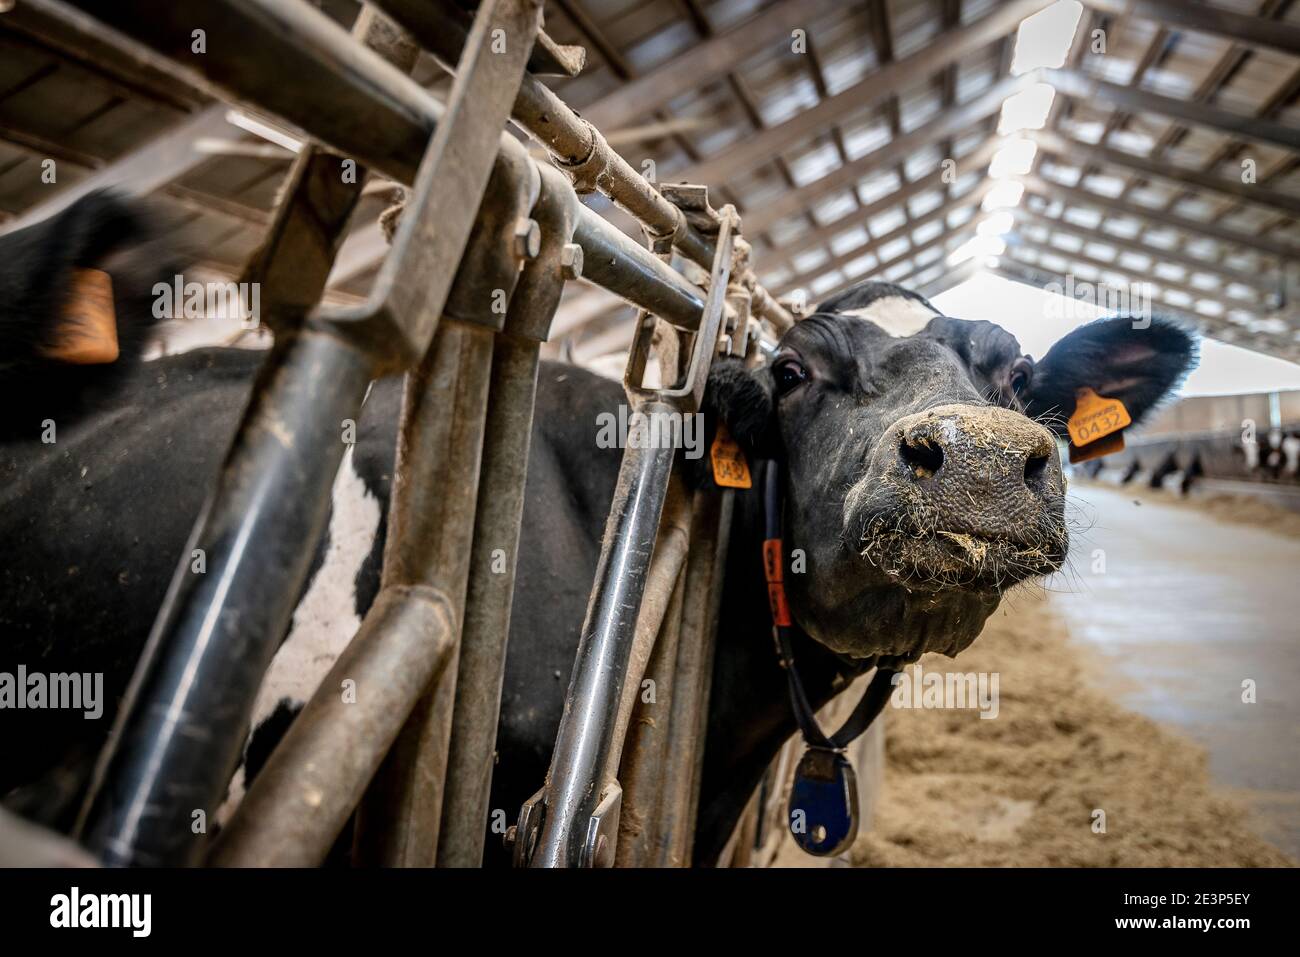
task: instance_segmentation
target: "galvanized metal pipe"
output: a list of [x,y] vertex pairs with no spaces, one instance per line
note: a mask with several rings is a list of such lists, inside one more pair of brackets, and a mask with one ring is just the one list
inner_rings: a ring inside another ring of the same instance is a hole
[[[383,578],[384,586],[419,584],[434,587],[448,597],[458,645],[469,568],[493,347],[492,330],[460,323],[442,322],[427,360],[408,377],[389,511]],[[357,862],[390,866],[431,866],[435,862],[456,679],[455,649],[448,663],[413,711],[363,805],[357,852]]]
[[704,292],[621,231],[610,227],[609,223],[588,207],[581,206],[574,239],[584,250],[584,277],[682,328],[692,330],[698,328],[703,309]]
[[[568,704],[560,726],[548,776],[545,817],[530,865],[541,867],[574,867],[581,862],[588,822],[602,797],[599,785],[610,780],[619,755],[614,720],[621,700],[637,624],[637,618],[675,452],[667,442],[656,448],[627,447],[622,461],[591,596],[567,695]],[[673,414],[675,408],[667,403],[652,401],[641,404],[637,410],[646,414]]]
[[661,774],[670,729],[671,703],[676,693],[674,674],[681,628],[681,616],[685,585],[685,575],[678,576],[645,672],[645,680],[653,683],[653,700],[637,700],[628,729],[619,766],[619,780],[623,790],[619,835],[615,861],[616,867],[646,867],[655,864],[656,827],[664,781]]
[[[660,634],[687,556],[690,518],[689,499],[678,476],[670,482],[654,544],[654,552],[640,606],[623,694],[615,721],[614,736],[621,753],[630,720],[641,691],[641,684],[657,638]],[[610,772],[610,781],[601,782],[603,786],[613,780],[617,762]]]
[[[386,354],[382,346],[313,322],[299,337],[289,332],[269,359],[233,445],[216,492],[200,516],[121,711],[120,732],[105,751],[79,825],[109,864],[173,864],[194,862],[202,851],[202,839],[187,824],[194,811],[214,811],[235,764],[259,683],[293,612],[328,513],[332,480],[342,456],[346,421],[356,419],[365,387]],[[424,295],[400,298],[406,309],[376,317],[432,332],[474,216],[468,211],[442,230],[455,251],[419,273]],[[434,151],[421,165],[415,215],[404,224],[402,235],[429,228],[428,184],[437,182],[443,154]],[[495,148],[509,101],[495,115],[479,119],[492,128],[486,145]],[[196,585],[189,568],[195,546],[203,549],[207,572]],[[335,28],[353,53],[395,69]],[[319,256],[306,271],[323,287],[329,263]],[[460,128],[473,132],[463,110],[455,110],[443,133]],[[335,243],[324,221],[316,226],[323,246]],[[453,89],[453,102],[464,93],[460,82]],[[491,68],[475,73],[494,81]],[[474,28],[486,40],[486,22]],[[536,21],[538,7],[526,10]]]
[[[539,342],[502,336],[497,341],[493,357],[485,443],[483,450],[479,500],[486,505],[477,510],[453,712],[436,863],[443,867],[481,867],[511,609],[539,362]],[[499,564],[493,553],[503,554]]]
[[[283,866],[312,867],[321,865],[419,697],[447,662],[455,638],[454,610],[444,594],[426,586],[399,585],[382,589],[358,631],[275,750],[214,845],[208,863],[217,866]],[[351,694],[344,694],[344,682],[350,682]]]
[[[700,490],[695,495],[691,533],[692,546],[685,573],[686,587],[674,680],[666,758],[661,769],[663,795],[654,829],[657,840],[656,866],[689,866],[691,858],[713,668],[715,639],[734,503],[734,491]],[[692,760],[671,760],[680,755],[690,755]]]
[[569,246],[580,204],[560,172],[543,168],[533,217],[542,232],[539,256],[526,262],[510,300],[503,331],[495,342],[478,500],[491,506],[477,509],[472,547],[437,859],[438,866],[480,866],[482,858],[520,532],[538,374],[540,341],[546,339],[563,291],[564,277],[582,271]]

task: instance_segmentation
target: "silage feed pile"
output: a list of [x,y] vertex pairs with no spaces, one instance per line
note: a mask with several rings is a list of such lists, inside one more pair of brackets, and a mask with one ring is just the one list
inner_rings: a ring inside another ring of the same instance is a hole
[[1212,787],[1203,749],[1097,691],[1087,679],[1085,651],[1070,643],[1064,622],[1051,610],[1050,598],[1022,591],[1008,596],[979,639],[955,660],[929,655],[920,664],[925,671],[999,672],[1000,706],[996,719],[981,719],[975,710],[886,709],[886,775],[872,830],[858,839],[850,855],[857,866],[1285,866],[1297,863],[1252,833],[1248,812]]

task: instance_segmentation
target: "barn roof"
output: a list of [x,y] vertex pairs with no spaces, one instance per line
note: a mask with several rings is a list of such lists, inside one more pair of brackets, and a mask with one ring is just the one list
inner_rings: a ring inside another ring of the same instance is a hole
[[[546,0],[547,33],[558,43],[584,46],[588,63],[577,77],[546,77],[546,82],[601,130],[630,163],[662,182],[698,181],[741,212],[761,282],[776,296],[812,304],[865,277],[887,278],[931,296],[982,269],[1032,283],[1148,283],[1158,308],[1195,317],[1211,336],[1293,360],[1300,359],[1300,9],[1295,0],[1087,0],[1062,63],[1014,63],[1018,30],[1028,16],[1048,32],[1024,49],[1045,52],[1063,4],[1034,0]],[[81,190],[114,183],[151,194],[184,225],[212,271],[236,276],[260,241],[300,133],[218,103],[120,52],[107,32],[89,43],[56,0],[22,0],[0,16],[0,228],[50,212]],[[588,359],[627,348],[632,311],[599,289],[572,284],[556,324],[571,356]],[[387,247],[375,221],[392,194],[376,182],[359,210],[331,277],[332,298],[363,296]],[[1009,96],[1040,127],[999,135]],[[315,5],[346,26],[358,15],[356,0],[319,0]],[[437,91],[448,79],[431,57],[421,59],[415,79]],[[586,200],[631,233],[637,225],[598,194]]]

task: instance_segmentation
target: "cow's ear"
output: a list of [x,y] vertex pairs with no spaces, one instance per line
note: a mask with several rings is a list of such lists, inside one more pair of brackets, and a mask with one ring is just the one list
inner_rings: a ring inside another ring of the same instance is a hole
[[749,370],[741,359],[733,357],[719,357],[711,366],[702,405],[704,428],[704,454],[697,458],[686,457],[687,481],[694,488],[705,487],[712,479],[712,458],[710,454],[720,422],[725,424],[728,432],[740,447],[749,463],[752,475],[757,460],[772,457],[775,444],[771,437],[774,433],[774,392],[771,376],[765,368]]
[[54,217],[0,237],[0,367],[39,375],[45,367],[68,363],[112,363],[118,354],[138,357],[153,326],[153,281],[165,277],[169,282],[180,258],[162,246],[160,225],[142,204],[105,191],[88,194]]
[[714,434],[716,421],[723,421],[731,435],[750,458],[769,458],[773,453],[771,437],[773,429],[774,398],[771,378],[765,369],[747,369],[742,359],[723,357],[715,361],[710,371],[704,399],[704,409],[710,441]]
[[1077,329],[1057,342],[1032,370],[1032,376],[1020,394],[1029,415],[1050,425],[1059,435],[1066,435],[1066,422],[1074,414],[1077,390],[1087,388],[1102,396],[1121,400],[1135,425],[1174,390],[1199,361],[1199,340],[1195,332],[1173,319],[1158,316],[1136,319],[1126,315],[1097,320]]

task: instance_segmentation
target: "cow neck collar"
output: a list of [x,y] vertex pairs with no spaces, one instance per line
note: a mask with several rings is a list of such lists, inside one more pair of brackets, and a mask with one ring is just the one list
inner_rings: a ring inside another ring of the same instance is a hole
[[[766,579],[775,645],[779,662],[787,676],[792,708],[802,736],[808,747],[840,753],[854,740],[867,730],[889,700],[896,671],[882,667],[877,669],[866,690],[847,720],[837,731],[828,735],[821,728],[797,670],[793,652],[793,638],[799,631],[790,616],[784,588],[784,560],[782,536],[782,487],[779,463],[769,459],[764,466],[762,498],[764,520],[763,565]],[[835,655],[851,677],[864,673],[871,663]]]

